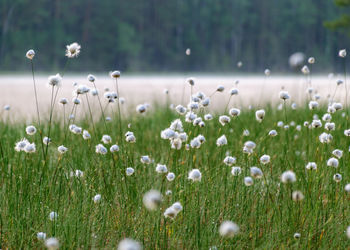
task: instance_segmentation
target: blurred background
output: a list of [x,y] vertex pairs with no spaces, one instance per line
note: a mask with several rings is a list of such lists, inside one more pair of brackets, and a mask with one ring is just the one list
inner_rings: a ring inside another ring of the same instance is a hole
[[[0,72],[29,71],[28,62],[25,58],[25,52],[32,47],[36,52],[36,68],[40,71],[50,71],[62,68],[66,60],[64,53],[66,45],[76,41],[82,45],[82,51],[78,62],[69,63],[69,71],[84,71],[104,72],[114,69],[130,72],[181,72],[185,71],[206,72],[262,72],[266,67],[276,72],[292,72],[287,60],[291,54],[298,51],[303,52],[306,57],[315,56],[317,64],[316,72],[335,71],[341,67],[337,58],[337,51],[346,47],[350,41],[348,37],[350,18],[346,15],[349,11],[350,0],[174,0],[6,0],[0,0]],[[191,55],[186,57],[185,50],[191,48]],[[240,61],[244,64],[239,70],[236,64]]]

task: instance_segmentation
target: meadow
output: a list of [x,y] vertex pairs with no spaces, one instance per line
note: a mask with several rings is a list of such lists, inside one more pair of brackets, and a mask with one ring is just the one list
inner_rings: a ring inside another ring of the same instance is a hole
[[[310,67],[314,62],[309,59],[309,65],[302,68],[308,87],[303,91],[304,103],[296,104],[286,89],[270,98],[270,102],[258,106],[242,105],[238,85],[233,83],[231,90],[219,85],[207,93],[192,91],[197,81],[189,77],[183,86],[192,93],[185,97],[186,103],[171,99],[171,92],[165,91],[164,95],[167,99],[165,105],[154,101],[123,109],[124,99],[118,98],[123,86],[117,82],[123,77],[118,70],[110,73],[115,89],[101,89],[93,75],[87,76],[87,84],[74,86],[73,99],[58,99],[57,95],[65,74],[49,76],[47,93],[52,97],[47,113],[40,113],[36,103],[27,103],[36,111],[30,123],[10,120],[12,109],[7,105],[1,113],[0,134],[0,249],[110,249],[117,248],[121,250],[160,249],[344,249],[349,247],[350,203],[349,136],[349,114],[346,94],[344,99],[335,99],[337,92],[347,91],[346,78],[337,80],[328,96],[320,96],[312,86]],[[230,97],[220,111],[211,110],[211,99],[218,95]],[[81,48],[73,44],[67,47],[67,60],[76,60]],[[28,51],[27,56],[30,64],[34,64],[35,51]],[[33,87],[36,94],[35,75],[33,70]]]

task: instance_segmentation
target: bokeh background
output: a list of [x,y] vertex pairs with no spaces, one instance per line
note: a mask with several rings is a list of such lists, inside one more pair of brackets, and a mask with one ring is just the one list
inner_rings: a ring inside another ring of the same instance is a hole
[[[267,67],[279,72],[291,72],[287,58],[294,52],[301,51],[307,56],[314,56],[317,61],[316,71],[334,71],[341,66],[337,61],[337,51],[347,46],[350,41],[347,28],[350,22],[346,14],[350,12],[346,6],[350,4],[349,0],[269,0],[126,0],[0,0],[0,71],[28,71],[28,63],[24,58],[25,52],[31,48],[36,50],[36,70],[49,71],[62,68],[65,62],[64,51],[65,45],[75,41],[81,44],[82,50],[79,62],[69,65],[69,70],[86,72],[90,70],[105,72],[115,68],[125,72],[181,72],[185,71],[208,72],[233,72],[238,70],[236,66],[238,61],[244,62],[240,72],[261,72]],[[186,57],[185,52],[186,48],[191,48],[191,55]]]

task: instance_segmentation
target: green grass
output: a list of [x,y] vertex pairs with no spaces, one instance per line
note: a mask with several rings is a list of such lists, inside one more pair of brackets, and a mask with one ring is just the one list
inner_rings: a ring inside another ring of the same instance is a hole
[[[58,237],[62,249],[115,248],[122,239],[131,238],[140,242],[145,249],[208,249],[215,246],[219,249],[294,249],[298,248],[343,249],[350,245],[344,232],[350,223],[350,195],[344,191],[345,184],[350,182],[349,153],[349,138],[344,136],[347,121],[342,115],[343,110],[332,114],[337,129],[331,132],[334,140],[328,144],[320,143],[318,137],[325,128],[309,129],[303,126],[304,121],[312,121],[313,114],[318,114],[321,120],[328,107],[321,107],[317,110],[308,110],[305,106],[294,110],[287,108],[286,115],[288,122],[294,121],[298,125],[303,125],[300,132],[293,125],[287,130],[276,126],[278,121],[285,121],[285,113],[266,104],[266,116],[262,123],[255,121],[255,110],[244,109],[239,117],[231,120],[229,124],[221,127],[217,115],[202,128],[195,127],[174,111],[154,104],[149,112],[144,115],[122,111],[122,136],[120,136],[118,118],[114,114],[106,129],[103,121],[92,123],[88,115],[75,123],[91,133],[92,137],[89,141],[64,129],[62,119],[58,115],[54,118],[51,134],[52,142],[49,146],[47,161],[42,154],[39,132],[31,137],[25,134],[25,123],[5,123],[5,113],[2,113],[3,120],[0,124],[1,151],[0,160],[0,249],[44,249],[44,242],[37,239],[36,234],[42,231],[49,237]],[[199,149],[186,150],[184,144],[180,150],[171,149],[168,140],[161,139],[160,132],[169,127],[171,122],[177,118],[181,119],[189,138],[188,142],[201,133],[206,139]],[[100,143],[103,134],[109,134],[120,147],[119,153],[100,155],[95,153],[95,146]],[[143,204],[142,197],[150,189],[160,190],[164,199],[157,211],[148,211]],[[231,220],[240,226],[240,231],[234,238],[224,238],[219,235],[219,226],[223,220]],[[37,151],[33,155],[14,151],[14,144],[24,137],[36,143]],[[264,179],[254,179],[254,185],[247,187],[243,183],[244,176],[250,176],[249,169],[257,165],[264,173]],[[183,209],[174,220],[164,218],[163,211],[177,201],[181,202]],[[242,175],[231,176],[231,168],[223,163],[226,154],[236,157],[238,162],[233,165],[242,167]],[[331,157],[333,149],[342,149],[344,154],[337,169],[327,166],[326,161]],[[156,163],[166,164],[168,170],[175,173],[176,179],[170,183],[164,175],[155,172]],[[294,170],[298,180],[291,184],[280,183],[280,175],[287,170]],[[202,179],[199,183],[188,180],[188,172],[196,167],[202,172]],[[250,140],[257,144],[253,154],[249,155],[242,153],[243,143]],[[294,202],[291,198],[291,192],[300,189],[306,198],[300,202]],[[128,130],[134,132],[137,140],[135,144],[126,143],[124,135]],[[229,143],[221,147],[216,147],[216,140],[225,133]],[[155,161],[149,165],[142,164],[139,159],[143,155],[148,155]],[[258,159],[264,154],[271,155],[271,162],[263,166]],[[81,170],[85,173],[82,178],[70,177],[70,171]],[[305,170],[307,162],[317,162],[317,171]],[[68,148],[67,153],[60,156],[56,148],[62,144]],[[49,221],[50,211],[55,211],[59,214],[56,221]],[[340,173],[343,179],[339,184],[333,180],[334,173]],[[97,193],[102,195],[101,203],[95,204],[92,199]],[[126,176],[125,169],[132,166],[136,172],[131,176]],[[269,137],[268,132],[275,128],[279,134],[275,137]],[[43,136],[48,132],[47,121],[42,120],[45,125]],[[249,130],[250,136],[242,136],[245,129]],[[297,232],[301,234],[300,240],[292,236]],[[165,195],[166,190],[171,190],[173,195]],[[208,111],[201,110],[201,116]]]

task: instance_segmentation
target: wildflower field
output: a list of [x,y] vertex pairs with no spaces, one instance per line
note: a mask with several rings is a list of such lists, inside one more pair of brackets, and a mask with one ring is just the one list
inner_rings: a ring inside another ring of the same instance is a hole
[[[40,99],[31,104],[35,112],[31,122],[9,120],[12,110],[8,105],[1,112],[0,135],[0,249],[119,249],[123,250],[154,249],[334,249],[345,249],[349,247],[350,227],[350,192],[349,145],[350,127],[347,94],[344,99],[335,99],[335,91],[347,91],[345,75],[335,83],[329,96],[320,97],[312,86],[310,66],[305,65],[302,70],[308,85],[303,103],[297,105],[286,89],[277,96],[271,96],[270,101],[257,107],[244,107],[238,102],[239,86],[233,83],[231,89],[214,85],[211,93],[202,93],[193,78],[186,79],[183,87],[191,90],[191,96],[185,96],[184,103],[171,98],[171,92],[165,91],[164,95],[169,96],[166,105],[155,102],[125,109],[121,107],[126,100],[119,97],[119,92],[123,87],[120,71],[110,72],[113,89],[103,89],[93,75],[89,75],[85,83],[76,84],[73,98],[57,98],[60,88],[64,88],[64,73],[48,77],[48,94],[53,97],[47,113],[39,112]],[[211,111],[211,99],[214,95],[229,96],[228,104],[218,112]],[[72,60],[80,53],[80,46],[75,43],[67,46],[67,60]],[[35,62],[35,51],[29,50],[26,55],[32,67]],[[33,69],[33,94],[36,95],[35,74]],[[346,51],[338,54],[345,63]],[[311,57],[308,64],[314,64],[315,60]],[[83,103],[87,106],[87,110],[80,108]],[[267,69],[265,75],[271,75]]]

